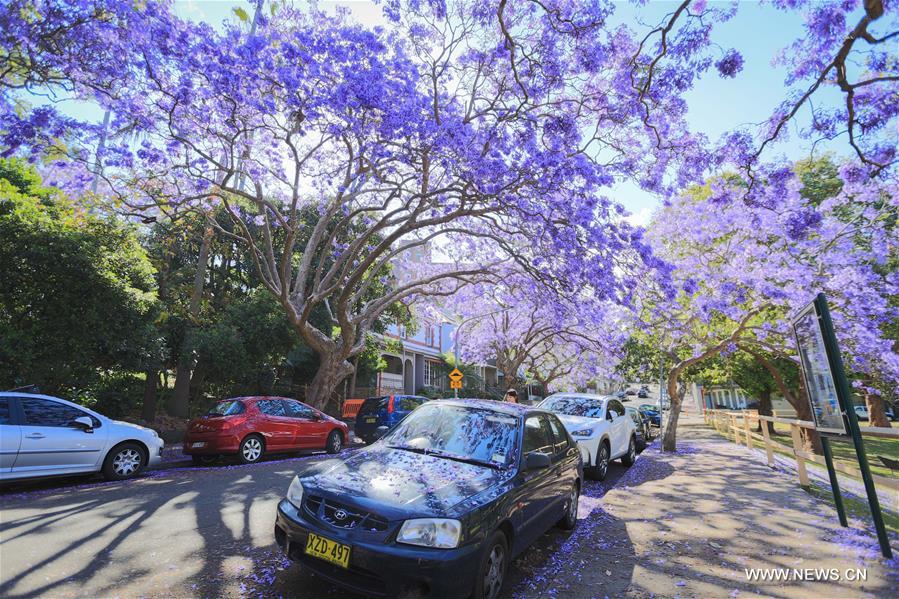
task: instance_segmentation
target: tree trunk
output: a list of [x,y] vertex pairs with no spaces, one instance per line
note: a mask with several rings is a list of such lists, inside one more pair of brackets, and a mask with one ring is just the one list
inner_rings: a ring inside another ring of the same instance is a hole
[[[767,390],[759,393],[759,404],[758,413],[762,416],[773,416],[773,411],[771,397],[771,390]],[[759,420],[757,430],[761,433],[763,422],[768,428],[769,434],[773,434],[774,430],[773,423]]]
[[[804,385],[800,376],[800,392],[797,397],[797,401],[793,406],[797,413],[797,418],[801,420],[814,421],[814,419]],[[803,440],[804,451],[810,451],[819,455],[823,455],[823,446],[819,433],[813,429],[802,428],[801,432]]]
[[332,393],[344,379],[352,373],[354,368],[351,362],[334,354],[320,355],[320,365],[306,395],[306,403],[319,410],[323,410],[327,404]]
[[202,391],[208,369],[207,364],[208,360],[198,360],[190,379],[189,394],[192,399],[195,403],[202,397]]
[[[188,330],[184,341],[176,372],[176,379],[171,402],[169,407],[173,416],[187,418],[189,414],[190,378],[194,363],[194,358],[189,348],[190,329]],[[208,225],[204,233],[198,257],[197,266],[190,299],[188,313],[190,320],[194,321],[199,315],[208,265],[208,257],[213,237],[214,229]]]
[[[670,408],[662,442],[662,450],[668,452],[676,452],[676,431],[682,404],[683,395],[680,391],[678,382],[679,380],[679,369],[674,369],[669,374],[667,388],[669,398]],[[661,409],[661,398],[660,400],[660,411]]]
[[157,369],[149,369],[145,372],[146,378],[145,387],[143,396],[141,417],[144,422],[154,422],[157,408],[159,373]]
[[883,398],[879,395],[871,393],[867,393],[864,397],[869,417],[869,422],[872,427],[880,427],[891,428],[890,422],[886,415],[884,402]]
[[353,370],[350,383],[348,395],[347,399],[351,399],[355,398],[356,394],[356,390],[358,369],[358,356],[353,358]]

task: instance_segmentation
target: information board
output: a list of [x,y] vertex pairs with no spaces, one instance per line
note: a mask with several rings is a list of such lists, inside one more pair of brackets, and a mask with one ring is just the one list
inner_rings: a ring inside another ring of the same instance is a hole
[[819,317],[814,302],[800,312],[792,322],[800,359],[803,376],[811,405],[811,409],[817,430],[821,432],[843,435],[848,434],[830,364]]

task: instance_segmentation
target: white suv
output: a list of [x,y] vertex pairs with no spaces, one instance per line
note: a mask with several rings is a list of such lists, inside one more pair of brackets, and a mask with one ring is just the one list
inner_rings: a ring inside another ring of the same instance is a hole
[[621,457],[621,463],[628,468],[636,460],[636,445],[635,422],[625,414],[625,408],[620,401],[612,397],[575,393],[562,393],[552,395],[544,400],[538,407],[555,413],[578,444],[587,475],[602,481],[606,475],[609,461]]
[[82,406],[51,396],[13,392],[0,392],[0,481],[37,477],[102,472],[107,479],[115,480],[133,477],[147,467],[161,461],[163,442],[154,430],[127,423],[113,420]]

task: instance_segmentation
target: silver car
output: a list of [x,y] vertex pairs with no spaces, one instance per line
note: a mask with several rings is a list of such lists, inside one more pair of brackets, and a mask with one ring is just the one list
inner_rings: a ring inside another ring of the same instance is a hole
[[158,463],[161,459],[163,440],[151,429],[110,419],[84,407],[59,398],[43,395],[13,392],[0,392],[0,480],[4,481],[16,479],[100,472],[109,480],[118,480],[135,476],[148,466]]

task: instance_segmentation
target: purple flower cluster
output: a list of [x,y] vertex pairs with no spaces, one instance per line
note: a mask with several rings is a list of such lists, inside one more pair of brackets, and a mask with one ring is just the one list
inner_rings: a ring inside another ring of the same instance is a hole
[[731,49],[725,53],[725,55],[715,63],[715,66],[721,76],[725,78],[734,78],[738,73],[742,71],[744,63],[744,58],[737,50]]

